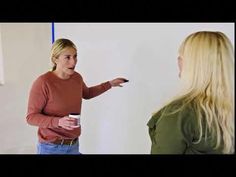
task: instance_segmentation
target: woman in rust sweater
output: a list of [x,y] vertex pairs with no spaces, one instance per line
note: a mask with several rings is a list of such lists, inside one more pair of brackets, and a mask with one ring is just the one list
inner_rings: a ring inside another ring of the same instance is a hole
[[91,87],[87,87],[83,80],[82,76],[74,70],[77,62],[77,49],[73,42],[67,39],[57,39],[54,43],[51,50],[51,60],[54,65],[52,71],[48,71],[37,78],[34,82],[30,91],[28,105],[28,109],[26,118],[29,125],[38,126],[38,138],[39,140],[37,148],[37,154],[80,154],[79,149],[79,143],[78,138],[81,133],[81,127],[77,125],[77,119],[68,117],[70,113],[76,113],[80,114],[81,110],[82,98],[89,99],[97,96],[103,93],[113,87],[119,86],[127,80],[123,78],[117,78],[113,80],[105,82],[99,85]]

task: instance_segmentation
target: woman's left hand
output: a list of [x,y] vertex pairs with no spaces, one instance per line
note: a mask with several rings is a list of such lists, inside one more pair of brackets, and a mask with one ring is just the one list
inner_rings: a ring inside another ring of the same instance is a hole
[[112,87],[117,87],[115,86],[124,87],[120,84],[127,82],[128,82],[128,80],[124,78],[117,78],[115,79],[114,79],[110,81],[109,81]]

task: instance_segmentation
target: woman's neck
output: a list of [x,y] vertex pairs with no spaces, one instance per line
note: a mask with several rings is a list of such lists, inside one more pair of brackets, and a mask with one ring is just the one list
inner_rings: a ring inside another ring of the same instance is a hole
[[71,76],[62,72],[55,70],[52,72],[58,77],[61,79],[65,80],[70,78]]

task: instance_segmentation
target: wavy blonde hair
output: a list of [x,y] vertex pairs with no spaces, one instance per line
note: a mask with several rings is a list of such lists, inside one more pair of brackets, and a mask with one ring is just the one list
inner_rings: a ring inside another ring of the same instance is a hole
[[[207,137],[207,130],[216,133],[216,148],[223,144],[223,153],[234,153],[234,73],[234,52],[232,44],[226,35],[222,32],[204,31],[199,31],[188,36],[182,43],[179,49],[179,54],[183,60],[183,65],[181,75],[181,84],[182,88],[180,93],[165,105],[169,105],[177,100],[182,100],[183,104],[179,109],[174,111],[175,113],[191,102],[194,102],[194,107],[197,114],[200,135],[197,143],[201,141],[204,131],[205,131],[205,141]],[[206,124],[205,129],[203,130],[203,123]]]
[[61,39],[57,39],[53,44],[51,50],[51,54],[50,59],[51,57],[51,61],[53,64],[52,70],[53,72],[56,68],[56,66],[55,59],[59,57],[59,55],[63,52],[65,48],[74,48],[77,52],[77,49],[74,43],[68,39],[60,38]]

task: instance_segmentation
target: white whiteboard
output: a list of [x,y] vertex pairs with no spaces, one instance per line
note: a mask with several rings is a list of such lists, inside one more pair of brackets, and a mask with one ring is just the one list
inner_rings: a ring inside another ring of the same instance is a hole
[[120,88],[113,88],[104,94],[90,100],[83,100],[81,121],[82,125],[82,133],[80,139],[80,152],[87,154],[149,154],[151,144],[148,133],[147,123],[150,118],[152,113],[165,101],[174,94],[178,83],[178,71],[177,64],[178,48],[183,39],[193,32],[205,30],[222,31],[227,35],[234,45],[234,23],[55,23],[55,39],[60,38],[67,38],[72,40],[78,47],[78,61],[76,70],[81,73],[87,85],[92,86],[117,77],[125,77],[131,81]]
[[1,31],[1,26],[0,29],[0,86],[4,84],[4,75],[3,68],[4,70],[3,65],[3,57],[2,46]]

